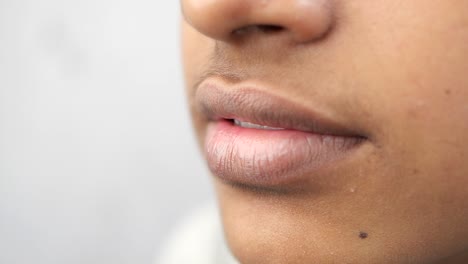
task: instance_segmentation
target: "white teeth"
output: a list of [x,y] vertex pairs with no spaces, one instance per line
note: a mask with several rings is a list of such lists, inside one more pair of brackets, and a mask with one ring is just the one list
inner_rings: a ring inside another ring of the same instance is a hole
[[280,128],[265,126],[251,123],[247,122],[244,122],[234,119],[234,123],[235,125],[240,127],[253,129],[270,130],[284,130],[284,128]]

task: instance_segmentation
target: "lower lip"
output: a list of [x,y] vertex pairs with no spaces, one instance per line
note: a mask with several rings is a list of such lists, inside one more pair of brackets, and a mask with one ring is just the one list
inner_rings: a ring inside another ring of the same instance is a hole
[[214,122],[209,124],[206,136],[205,145],[206,155],[209,167],[214,175],[229,182],[260,187],[275,187],[307,179],[311,174],[318,173],[319,170],[335,165],[362,142],[362,138],[324,135],[292,130],[265,130],[245,128],[237,126],[226,120]]

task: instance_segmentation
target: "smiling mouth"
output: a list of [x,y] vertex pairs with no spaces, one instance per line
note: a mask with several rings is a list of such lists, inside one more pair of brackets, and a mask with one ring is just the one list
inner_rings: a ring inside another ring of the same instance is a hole
[[268,188],[285,187],[306,181],[310,181],[316,175],[323,174],[326,170],[337,166],[345,159],[355,153],[366,139],[365,135],[343,124],[291,101],[245,84],[234,85],[211,79],[201,83],[197,90],[195,98],[199,110],[208,122],[205,138],[205,155],[211,172],[217,177],[229,183],[260,188]]

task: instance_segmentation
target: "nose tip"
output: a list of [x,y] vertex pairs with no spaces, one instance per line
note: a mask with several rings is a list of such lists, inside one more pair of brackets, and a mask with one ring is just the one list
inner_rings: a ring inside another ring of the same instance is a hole
[[224,41],[228,41],[234,37],[236,32],[243,29],[255,27],[262,28],[288,31],[295,42],[302,43],[315,40],[326,34],[332,26],[333,22],[332,8],[329,0],[182,0],[182,9],[184,14],[185,20],[201,33],[213,39]]

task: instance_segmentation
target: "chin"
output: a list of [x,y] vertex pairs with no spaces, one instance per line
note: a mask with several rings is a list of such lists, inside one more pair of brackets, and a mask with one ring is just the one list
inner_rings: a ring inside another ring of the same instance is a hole
[[368,258],[370,254],[364,248],[370,243],[361,239],[357,240],[355,234],[345,234],[346,226],[328,222],[327,218],[319,215],[315,218],[311,218],[308,214],[303,212],[303,206],[296,206],[300,201],[294,198],[286,197],[281,194],[246,189],[242,187],[227,185],[222,182],[218,182],[217,187],[225,236],[232,253],[240,263],[245,264],[322,263],[386,263],[384,262],[373,262]]
[[[332,198],[328,201],[319,196],[310,198],[306,201],[299,195],[293,196],[250,189],[229,184],[216,180],[216,186],[225,236],[231,252],[241,264],[276,264],[313,263],[400,264],[429,263],[452,264],[467,263],[458,261],[458,251],[465,249],[464,234],[446,233],[430,227],[433,223],[430,218],[411,221],[406,221],[404,217],[389,214],[386,218],[380,215],[374,220],[371,212],[361,218],[342,208],[353,206]],[[354,228],[360,224],[367,229]],[[448,227],[442,226],[440,228],[448,231]],[[332,208],[336,202],[336,209]],[[435,232],[426,232],[431,229]]]

